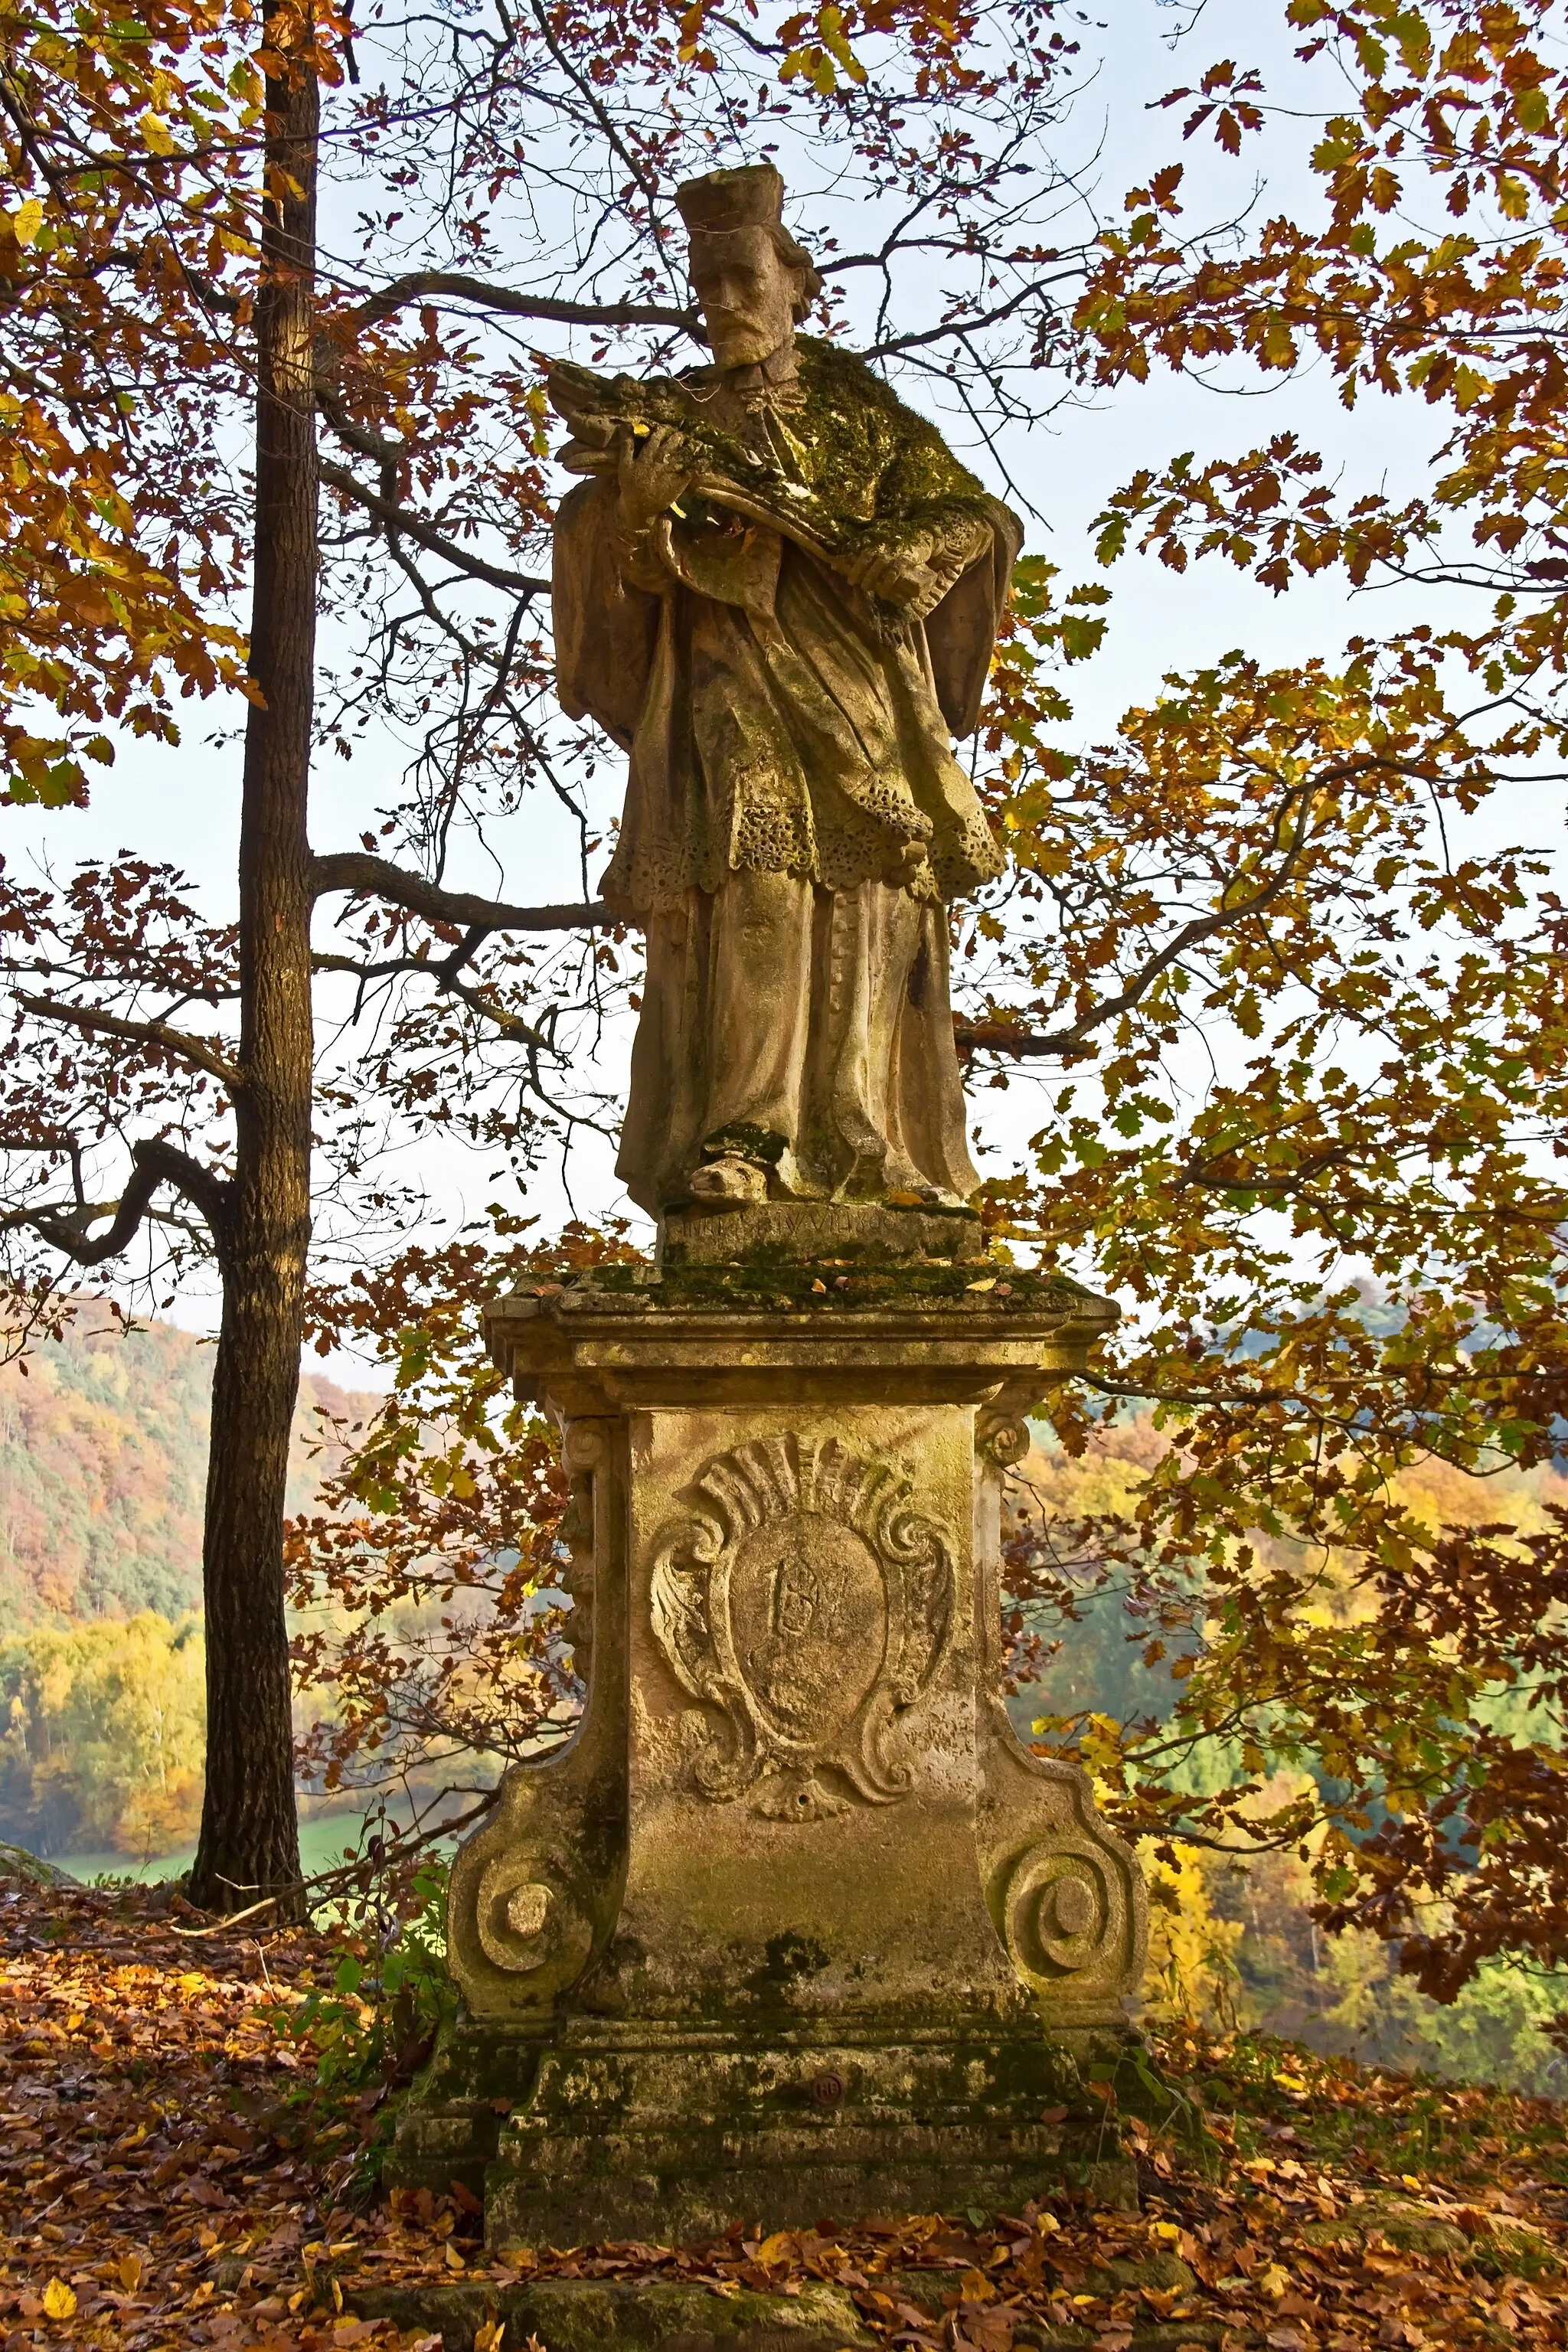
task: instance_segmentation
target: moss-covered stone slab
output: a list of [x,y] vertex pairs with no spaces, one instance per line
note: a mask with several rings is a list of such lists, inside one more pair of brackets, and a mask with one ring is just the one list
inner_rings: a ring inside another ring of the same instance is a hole
[[1340,2214],[1305,2223],[1300,2234],[1310,2245],[1363,2248],[1379,2240],[1400,2251],[1429,2258],[1455,2256],[1487,2269],[1507,2269],[1528,2278],[1561,2269],[1556,2251],[1544,2232],[1520,2220],[1463,2207],[1452,2217],[1406,2200],[1376,2196],[1352,2206]]
[[[1141,2256],[1118,2259],[1109,2263],[1091,2265],[1084,2272],[1080,2291],[1110,2300],[1120,2294],[1145,2288],[1160,2293],[1195,2293],[1197,2282],[1190,2266],[1172,2251],[1157,2250]],[[923,2310],[938,2314],[956,2302],[968,2271],[927,2267],[888,2273],[874,2282]]]
[[[386,2319],[440,2336],[446,2352],[471,2352],[477,2330],[488,2317],[507,2321],[506,2342],[524,2344],[531,2332],[547,2352],[867,2352],[876,2344],[846,2291],[826,2284],[808,2284],[796,2297],[742,2292],[721,2295],[706,2285],[661,2281],[642,2283],[555,2280],[494,2287],[477,2281],[436,2286],[392,2286],[345,2293],[345,2308],[364,2320]],[[1124,2352],[1179,2352],[1185,2347],[1217,2347],[1226,2330],[1220,2322],[1195,2320],[1136,2323]],[[1089,2352],[1101,2331],[1090,2326],[1057,2327],[1019,2314],[1013,2335],[1016,2352]],[[942,2273],[900,2273],[884,2283],[920,2305],[940,2313],[953,2284]]]
[[392,2318],[404,2329],[418,2326],[440,2335],[447,2352],[471,2352],[476,2331],[488,2315],[506,2319],[508,2342],[526,2343],[530,2332],[551,2352],[647,2352],[650,2347],[664,2352],[859,2352],[874,2344],[847,2292],[824,2284],[807,2284],[796,2297],[743,2292],[722,2295],[703,2285],[669,2282],[542,2281],[499,2289],[474,2283],[438,2286],[386,2287],[344,2296],[347,2307],[364,2319]]

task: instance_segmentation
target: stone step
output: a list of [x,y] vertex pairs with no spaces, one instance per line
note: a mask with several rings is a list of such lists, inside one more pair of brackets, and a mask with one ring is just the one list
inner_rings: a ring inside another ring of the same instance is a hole
[[[719,2295],[706,2284],[674,2281],[543,2280],[497,2286],[477,2280],[437,2285],[407,2284],[359,2289],[344,2284],[344,2309],[364,2320],[393,2319],[401,2327],[439,2335],[446,2352],[472,2352],[477,2329],[488,2319],[505,2319],[507,2352],[521,2351],[531,2333],[546,2352],[871,2352],[883,2340],[869,2332],[847,2291],[828,2284],[808,2284],[796,2297],[742,2291]],[[1116,2338],[1123,2352],[1185,2352],[1185,2347],[1217,2347],[1223,2336],[1238,2347],[1255,2339],[1215,2320],[1193,2320],[1134,2323],[1130,2339]],[[1101,2327],[1058,2327],[1024,2316],[1015,2327],[1014,2352],[1087,2352],[1104,2337]],[[933,2339],[941,2334],[942,2317],[933,2322]]]

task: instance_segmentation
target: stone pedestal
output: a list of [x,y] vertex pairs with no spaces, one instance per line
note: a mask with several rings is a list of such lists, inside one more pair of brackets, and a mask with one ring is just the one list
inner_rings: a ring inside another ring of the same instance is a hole
[[1026,1448],[1024,1415],[1054,1371],[1079,1362],[1115,1310],[1066,1283],[1006,1273],[977,1256],[971,1225],[883,1214],[881,1253],[870,1226],[805,1265],[772,1232],[748,1257],[741,1219],[694,1220],[660,1274],[606,1268],[500,1303],[489,1323],[497,1359],[560,1420],[573,1486],[573,1592],[593,1621],[587,1710],[563,1752],[510,1772],[496,1812],[463,1846],[453,1872],[449,1951],[466,2010],[400,2126],[396,2178],[484,2187],[490,2243],[686,2238],[750,2217],[773,2227],[879,2212],[1016,2205],[1099,2151],[1080,2071],[1086,2055],[1121,2045],[1144,1943],[1144,1895],[1131,1854],[1098,1821],[1081,1772],[1034,1758],[1015,1737],[999,1694],[998,1532],[1002,1469]]

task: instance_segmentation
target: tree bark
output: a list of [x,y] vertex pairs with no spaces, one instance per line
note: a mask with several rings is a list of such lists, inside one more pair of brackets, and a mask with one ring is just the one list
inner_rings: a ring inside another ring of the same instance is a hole
[[[190,1899],[213,1912],[237,1910],[274,1895],[279,1916],[299,1916],[301,1906],[282,1540],[289,1447],[299,1382],[309,1241],[313,1055],[310,965],[310,866],[308,830],[317,591],[317,462],[313,382],[315,211],[319,84],[306,59],[291,76],[268,79],[261,277],[255,315],[258,373],[251,676],[263,699],[248,712],[243,773],[239,866],[241,1023],[234,1174],[216,1238],[224,1299],[215,1369],[204,1549],[207,1708],[206,1791]],[[287,7],[268,12],[262,46],[287,58],[308,28],[308,18]]]

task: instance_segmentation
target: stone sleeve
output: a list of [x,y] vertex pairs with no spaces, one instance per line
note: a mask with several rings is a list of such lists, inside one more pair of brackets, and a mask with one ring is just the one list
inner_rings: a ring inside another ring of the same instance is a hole
[[647,695],[659,625],[660,598],[627,576],[614,484],[595,478],[569,492],[557,512],[553,541],[552,593],[559,700],[569,718],[592,717],[622,748],[629,750]]
[[1023,527],[1018,518],[998,500],[987,499],[989,527],[982,550],[928,614],[925,625],[933,680],[941,710],[955,739],[972,735],[977,725],[993,654],[1006,603],[1012,569],[1023,543]]

